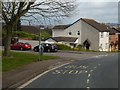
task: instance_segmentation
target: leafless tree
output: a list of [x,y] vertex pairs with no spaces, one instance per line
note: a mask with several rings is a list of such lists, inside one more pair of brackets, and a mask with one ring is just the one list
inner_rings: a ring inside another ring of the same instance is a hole
[[34,0],[6,0],[1,2],[2,8],[2,17],[1,17],[3,21],[5,24],[5,41],[4,56],[10,56],[10,46],[12,34],[14,30],[14,28],[16,25],[18,21],[21,17],[31,17],[37,20],[38,18],[34,15],[38,15],[42,18],[54,18],[54,17],[56,18],[69,16],[71,11],[73,11],[75,7],[75,3],[74,1],[76,0],[36,0],[38,1]]

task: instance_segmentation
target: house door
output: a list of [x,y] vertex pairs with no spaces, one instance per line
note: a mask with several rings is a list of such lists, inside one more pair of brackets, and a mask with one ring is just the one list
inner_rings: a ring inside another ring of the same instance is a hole
[[90,48],[90,44],[88,40],[89,39],[85,40],[83,44],[86,50],[89,50]]

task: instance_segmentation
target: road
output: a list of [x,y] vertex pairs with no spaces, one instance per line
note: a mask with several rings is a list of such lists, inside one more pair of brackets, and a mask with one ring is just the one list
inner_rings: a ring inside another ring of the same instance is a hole
[[34,81],[30,81],[20,87],[24,88],[22,89],[27,88],[89,88],[87,89],[94,88],[118,88],[118,61],[119,55],[116,53],[112,54],[111,54],[104,56],[98,56],[84,60],[77,60],[77,61],[70,64],[65,65],[49,72],[45,74],[40,77],[36,78]]

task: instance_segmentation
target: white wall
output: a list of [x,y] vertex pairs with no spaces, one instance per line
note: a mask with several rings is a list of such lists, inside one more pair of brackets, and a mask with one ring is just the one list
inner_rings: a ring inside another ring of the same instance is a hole
[[[81,23],[80,19],[79,21],[75,23],[69,27],[64,30],[53,30],[53,32],[52,37],[56,37],[60,36],[67,37],[75,37],[79,38],[78,41],[78,43],[81,43],[81,25],[80,21]],[[77,35],[78,31],[80,31],[80,35]],[[69,33],[70,32],[73,34],[69,35]]]
[[83,43],[87,38],[90,42],[90,50],[94,50],[98,51],[99,49],[99,31],[90,25],[83,21],[81,21],[81,41],[82,45]]
[[103,32],[103,36],[101,39],[101,34],[102,32],[100,32],[99,35],[99,50],[102,51],[108,51],[109,49],[109,32]]
[[52,32],[52,37],[57,37],[65,35],[64,34],[64,30],[58,29],[53,29]]

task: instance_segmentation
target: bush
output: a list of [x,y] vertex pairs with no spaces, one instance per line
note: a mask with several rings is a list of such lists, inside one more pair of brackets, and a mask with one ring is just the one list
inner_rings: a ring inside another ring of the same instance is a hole
[[78,50],[82,50],[83,48],[81,44],[80,44],[76,47]]
[[62,44],[57,44],[59,50],[71,50],[73,49],[69,46]]

